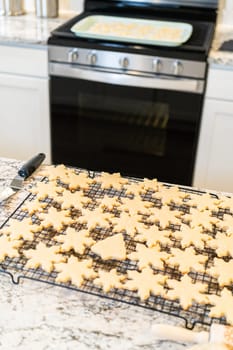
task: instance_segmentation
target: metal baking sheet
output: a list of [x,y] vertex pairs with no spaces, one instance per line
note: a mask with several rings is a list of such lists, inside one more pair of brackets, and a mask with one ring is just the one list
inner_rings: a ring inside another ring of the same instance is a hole
[[187,23],[151,20],[140,19],[120,17],[97,15],[92,15],[84,18],[71,27],[71,31],[77,36],[85,38],[99,39],[142,44],[165,46],[179,46],[186,42],[191,37],[193,29],[192,25]]

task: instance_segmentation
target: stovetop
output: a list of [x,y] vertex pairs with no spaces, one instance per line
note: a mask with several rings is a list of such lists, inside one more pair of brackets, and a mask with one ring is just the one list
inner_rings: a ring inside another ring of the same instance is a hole
[[[192,8],[174,5],[174,6],[162,4],[155,4],[138,1],[110,0],[107,2],[104,0],[86,0],[84,12],[65,23],[53,31],[48,43],[49,45],[64,46],[75,48],[87,48],[99,50],[133,53],[147,55],[154,55],[164,57],[202,61],[206,61],[211,45],[214,34],[216,18],[216,9],[204,8]],[[80,38],[70,31],[73,25],[90,15],[99,15],[118,16],[122,17],[175,22],[187,23],[193,25],[193,31],[189,40],[185,43],[177,47],[171,47],[155,45],[150,45],[127,42],[89,38]],[[159,2],[163,3],[165,0]]]

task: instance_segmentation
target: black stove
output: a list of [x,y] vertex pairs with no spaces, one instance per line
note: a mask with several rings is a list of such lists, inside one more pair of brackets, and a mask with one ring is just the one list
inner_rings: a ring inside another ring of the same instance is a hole
[[[48,43],[49,59],[52,159],[55,164],[62,163],[87,169],[100,171],[119,172],[125,175],[140,177],[157,178],[161,181],[186,185],[192,185],[192,180],[208,70],[208,63],[207,59],[214,33],[216,21],[217,0],[86,0],[84,11],[53,31]],[[105,35],[101,37],[88,36],[82,37],[71,29],[94,16],[101,16],[102,21],[111,18],[108,30],[112,28],[112,19],[124,24],[134,22],[156,24],[165,22],[173,28],[178,24],[191,29],[185,40],[173,46],[156,41],[137,40],[141,33],[136,38],[126,39],[125,32],[116,38]]]
[[[217,1],[210,1],[172,1],[172,2],[164,0],[156,1],[125,1],[107,0],[109,1],[86,0],[84,12],[76,16],[53,31],[48,43],[50,45],[68,46],[73,47],[99,49],[107,51],[124,52],[167,57],[172,57],[196,60],[206,60],[210,49],[214,33],[216,20],[216,11]],[[130,42],[128,43],[118,41],[81,38],[72,33],[71,29],[74,24],[91,15],[97,15],[132,18],[187,23],[192,25],[193,31],[189,40],[179,47],[175,47],[144,45]]]

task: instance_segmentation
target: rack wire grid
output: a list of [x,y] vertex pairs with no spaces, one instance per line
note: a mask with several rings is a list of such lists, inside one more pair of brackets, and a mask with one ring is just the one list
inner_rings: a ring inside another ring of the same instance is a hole
[[[0,264],[0,272],[10,275],[13,283],[18,284],[22,278],[39,281],[99,296],[154,310],[183,319],[185,323],[186,328],[191,329],[198,323],[204,325],[209,326],[213,323],[227,324],[225,317],[217,318],[213,318],[209,317],[210,305],[204,305],[194,302],[191,307],[186,310],[182,308],[178,300],[169,300],[164,297],[152,295],[145,301],[140,300],[136,291],[114,288],[107,293],[103,292],[102,288],[97,286],[90,280],[85,280],[81,287],[78,288],[70,282],[62,283],[56,281],[57,272],[53,270],[52,272],[48,273],[41,268],[26,268],[25,265],[28,259],[24,256],[23,251],[31,248],[35,248],[39,241],[45,243],[48,247],[60,244],[53,239],[58,233],[51,227],[34,233],[34,237],[33,241],[24,240],[19,249],[19,257],[15,258],[6,257]],[[102,269],[109,271],[115,267],[119,273],[126,274],[128,270],[137,270],[137,262],[127,259],[123,261],[113,260],[109,260],[105,261],[96,255],[87,247],[84,254],[79,254],[72,251],[63,253],[68,257],[72,255],[80,259],[85,259],[89,258],[93,259],[93,266],[95,270]],[[88,189],[84,191],[85,196],[89,197],[92,201],[85,206],[90,209],[94,209],[97,205],[97,201],[106,195],[120,199],[133,196],[127,194],[123,185],[120,191],[113,188],[107,189],[102,189],[99,182],[90,185]],[[219,295],[221,290],[217,280],[206,273],[190,272],[189,275],[194,280],[202,283],[207,286],[207,293]],[[20,221],[29,216],[27,212],[22,210],[23,205],[35,199],[36,195],[29,193],[12,214],[6,220],[0,228],[7,227],[8,221],[12,218]],[[165,262],[163,270],[153,268],[154,272],[167,276],[171,279],[180,279],[182,275],[178,268],[169,266]],[[96,242],[112,235],[112,228],[103,228],[98,226],[91,231],[90,235]],[[212,264],[213,260],[216,256],[216,252],[212,249],[208,248],[201,249],[195,249],[197,253],[202,254],[208,257],[205,267],[205,271]],[[123,233],[126,246],[127,254],[135,251],[136,245],[139,242],[130,237],[127,233]],[[161,207],[161,203],[160,199],[154,199],[152,190],[148,190],[146,193],[141,195],[142,199],[148,201],[153,202],[154,207]],[[181,248],[180,241],[173,238],[168,245],[161,245],[161,251],[169,252],[172,247]],[[172,209],[176,209],[185,213],[189,213],[190,208],[184,199],[182,204],[171,204]],[[47,205],[46,209],[52,206],[60,210],[61,205],[48,196],[42,201]],[[201,196],[206,192],[179,186],[180,191],[190,194],[197,194]],[[85,228],[85,224],[76,223],[69,225],[78,231]],[[36,213],[30,216],[33,224],[41,224]],[[95,178],[101,174],[100,172],[86,171],[90,178]],[[230,214],[228,209],[224,211],[220,210],[213,214],[217,217],[222,217],[224,213]],[[79,210],[72,209],[71,214],[72,218],[76,219],[80,215]],[[214,237],[219,230],[213,224],[213,230],[206,233]],[[131,184],[140,182],[142,179],[126,177]],[[48,178],[46,177],[34,182],[31,186],[32,188],[38,181],[48,182]],[[174,230],[180,229],[178,227],[170,224],[169,229]],[[67,188],[67,185],[58,180],[58,185]],[[85,170],[82,169],[74,169],[78,175]],[[68,226],[64,226],[62,231],[58,232],[62,235]],[[168,188],[173,186],[169,184],[162,184]],[[117,216],[117,208],[112,210]],[[214,193],[210,195],[219,198]],[[229,287],[230,290],[233,291],[233,287]],[[170,289],[165,285],[165,289]]]

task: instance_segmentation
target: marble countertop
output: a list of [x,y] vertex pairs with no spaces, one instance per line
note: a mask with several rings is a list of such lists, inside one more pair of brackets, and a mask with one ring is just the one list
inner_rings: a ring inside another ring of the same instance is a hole
[[222,65],[226,66],[233,67],[233,50],[232,52],[228,51],[221,51],[220,48],[224,42],[229,40],[233,40],[233,25],[227,25],[219,24],[216,29],[214,38],[211,51],[210,50],[209,59],[209,63],[212,64]]
[[18,16],[0,16],[0,44],[15,45],[46,45],[51,32],[53,30],[57,27],[76,15],[78,14],[74,12],[64,12],[56,18],[39,18],[33,13],[28,13],[24,15]]
[[[59,349],[97,350],[114,349],[134,350],[141,349],[181,350],[191,347],[184,344],[178,343],[156,341],[149,333],[150,326],[155,323],[163,323],[184,326],[183,320],[151,310],[71,290],[64,288],[30,280],[21,280],[19,284],[13,284],[10,277],[4,273],[0,273],[0,308],[1,312],[0,323],[0,348],[4,350],[17,349],[21,350],[34,349]],[[0,189],[9,183],[16,173],[21,164],[19,161],[0,158]],[[0,226],[25,196],[25,190],[0,205]]]

